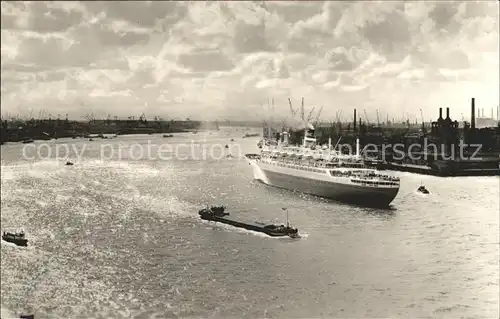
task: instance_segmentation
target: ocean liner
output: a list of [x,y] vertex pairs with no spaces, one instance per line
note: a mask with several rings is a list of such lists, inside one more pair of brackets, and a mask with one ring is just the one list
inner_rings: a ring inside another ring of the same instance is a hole
[[372,207],[387,207],[398,194],[400,183],[399,178],[382,174],[377,170],[366,167],[359,151],[359,138],[356,143],[356,154],[345,155],[335,149],[338,143],[332,149],[331,140],[324,146],[317,145],[314,136],[314,127],[310,126],[304,130],[302,145],[296,146],[289,145],[289,132],[282,132],[277,140],[269,139],[262,139],[258,145],[261,150],[260,154],[247,154],[246,157],[253,169],[254,177],[267,185],[296,191],[343,202]]

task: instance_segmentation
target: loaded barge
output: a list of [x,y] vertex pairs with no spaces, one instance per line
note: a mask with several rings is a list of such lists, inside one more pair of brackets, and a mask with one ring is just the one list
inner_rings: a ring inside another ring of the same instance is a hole
[[229,216],[229,213],[225,212],[225,206],[212,206],[212,207],[203,209],[198,212],[202,220],[213,221],[222,223],[245,229],[263,233],[268,235],[272,237],[281,237],[288,236],[292,238],[296,238],[299,237],[298,230],[289,226],[288,221],[286,226],[282,225],[277,225],[269,224],[258,222],[247,221],[234,219],[233,217]]

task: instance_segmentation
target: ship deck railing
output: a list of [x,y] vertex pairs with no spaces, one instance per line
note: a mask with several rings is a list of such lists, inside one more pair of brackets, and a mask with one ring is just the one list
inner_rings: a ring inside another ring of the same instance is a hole
[[388,181],[395,182],[400,180],[399,178],[386,175],[370,175],[365,173],[349,172],[351,171],[345,172],[334,171],[330,170],[330,174],[333,176],[340,176],[358,178],[364,180],[375,180]]
[[[302,170],[315,172],[320,173],[324,173],[328,170],[331,176],[354,177],[360,178],[366,180],[371,180],[394,181],[399,181],[399,178],[385,175],[374,174],[372,169],[361,170],[357,172],[355,171],[342,171],[327,169],[332,167],[327,167],[328,164],[316,164],[308,165],[305,163],[294,162],[276,161],[267,161],[271,164],[277,165],[283,167]],[[360,169],[366,169],[363,167],[356,167]],[[342,168],[348,168],[346,167],[339,167]]]
[[399,184],[395,181],[388,181],[382,180],[384,181],[376,180],[378,181],[366,180],[359,180],[353,179],[350,181],[356,184],[372,186],[378,187],[379,185],[386,186],[398,186]]
[[349,163],[337,162],[339,163],[331,162],[325,162],[312,160],[288,159],[283,160],[281,159],[276,160],[271,156],[269,160],[265,157],[260,160],[271,162],[283,163],[289,165],[296,165],[310,167],[327,169],[338,168],[344,169],[348,168],[369,169],[364,163]]

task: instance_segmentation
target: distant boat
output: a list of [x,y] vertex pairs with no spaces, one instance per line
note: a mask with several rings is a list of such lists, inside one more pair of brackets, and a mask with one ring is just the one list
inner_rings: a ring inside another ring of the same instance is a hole
[[254,133],[248,134],[250,133],[246,133],[243,137],[244,138],[253,137],[257,137],[261,135],[258,133]]
[[25,238],[25,234],[23,230],[14,233],[6,232],[4,231],[2,235],[2,239],[7,242],[13,243],[17,245],[18,246],[22,246],[26,247],[28,242],[29,241]]
[[419,192],[425,194],[429,194],[429,191],[424,187],[426,186],[422,185],[416,190]]
[[174,135],[172,134],[165,134],[164,133],[163,138],[167,138],[174,137]]

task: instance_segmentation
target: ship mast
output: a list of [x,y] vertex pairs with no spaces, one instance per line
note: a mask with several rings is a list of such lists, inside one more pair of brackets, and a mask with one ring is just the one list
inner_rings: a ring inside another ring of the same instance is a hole
[[287,208],[282,208],[282,210],[286,211],[286,217],[287,223],[287,227],[289,227],[289,223],[288,212]]

